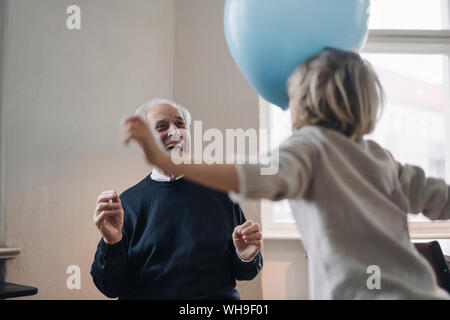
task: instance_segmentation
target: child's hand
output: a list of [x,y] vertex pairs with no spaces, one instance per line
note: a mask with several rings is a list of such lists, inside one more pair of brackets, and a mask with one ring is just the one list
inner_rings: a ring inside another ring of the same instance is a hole
[[140,117],[135,116],[129,118],[124,122],[123,127],[123,144],[128,145],[131,140],[135,140],[143,150],[145,154],[147,161],[151,164],[157,164],[159,158],[163,153],[148,126]]

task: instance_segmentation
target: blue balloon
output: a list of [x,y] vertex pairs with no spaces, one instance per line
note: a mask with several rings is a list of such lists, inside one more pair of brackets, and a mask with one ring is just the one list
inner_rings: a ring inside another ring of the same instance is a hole
[[287,80],[296,67],[303,61],[327,47],[332,47],[344,50],[357,51],[361,49],[367,38],[370,0],[227,0],[225,5],[224,22],[226,39],[233,58],[241,71],[253,88],[266,100],[284,109],[288,108]]

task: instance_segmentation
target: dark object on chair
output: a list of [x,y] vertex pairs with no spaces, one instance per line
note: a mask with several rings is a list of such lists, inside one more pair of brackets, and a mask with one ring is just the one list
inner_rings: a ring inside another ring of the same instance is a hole
[[426,259],[431,265],[435,273],[438,285],[449,293],[450,293],[450,275],[449,268],[438,241],[434,241],[426,243],[414,243],[416,248]]

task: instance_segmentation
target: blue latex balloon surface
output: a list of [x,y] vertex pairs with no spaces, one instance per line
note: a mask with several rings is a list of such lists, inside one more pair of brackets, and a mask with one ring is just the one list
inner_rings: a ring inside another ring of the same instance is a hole
[[227,0],[225,5],[224,22],[226,40],[232,55],[239,68],[254,89],[266,100],[284,109],[288,108],[287,80],[296,67],[303,61],[327,47],[332,47],[344,50],[357,51],[363,46],[367,37],[370,0]]

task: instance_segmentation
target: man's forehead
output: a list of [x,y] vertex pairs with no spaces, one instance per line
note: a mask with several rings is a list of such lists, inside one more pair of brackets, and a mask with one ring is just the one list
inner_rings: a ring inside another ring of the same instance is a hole
[[150,120],[156,121],[161,120],[175,118],[183,118],[183,116],[179,109],[171,105],[167,104],[161,104],[151,107],[147,112],[147,118]]

